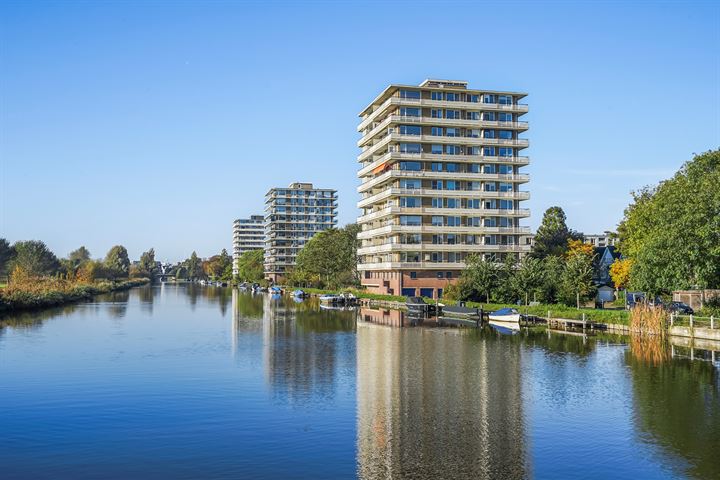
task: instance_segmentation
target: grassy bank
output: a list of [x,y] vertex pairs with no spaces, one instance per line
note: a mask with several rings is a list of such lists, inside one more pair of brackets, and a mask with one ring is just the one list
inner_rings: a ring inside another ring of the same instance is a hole
[[0,313],[4,313],[25,310],[39,309],[57,306],[73,302],[90,299],[96,295],[114,291],[123,290],[149,283],[147,278],[121,281],[99,281],[91,283],[80,283],[64,280],[50,279],[28,282],[18,285],[11,284],[0,291]]

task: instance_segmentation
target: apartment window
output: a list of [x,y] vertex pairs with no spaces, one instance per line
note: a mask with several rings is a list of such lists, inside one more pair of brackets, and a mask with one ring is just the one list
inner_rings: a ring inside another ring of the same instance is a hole
[[496,116],[495,112],[483,112],[482,117],[483,120],[486,121],[494,121],[496,120]]
[[418,263],[420,262],[420,253],[418,252],[401,252],[401,262]]
[[500,148],[499,149],[499,156],[504,157],[513,157],[513,153],[514,153],[512,148],[504,147]]
[[493,130],[483,130],[483,138],[494,139],[495,137],[495,131]]
[[496,165],[494,164],[485,164],[483,170],[485,174],[496,174]]
[[460,182],[453,180],[447,180],[445,184],[445,189],[448,190],[459,190],[460,188]]
[[443,208],[443,198],[441,197],[433,197],[432,200],[432,208]]
[[435,244],[442,244],[443,242],[443,235],[441,234],[437,235],[432,235],[432,243]]
[[458,101],[460,100],[459,95],[460,94],[447,92],[445,96],[446,101]]
[[479,227],[481,224],[481,217],[468,217],[467,224],[469,226],[475,227]]
[[513,190],[513,184],[511,183],[501,182],[499,185],[499,191],[502,192],[512,192]]
[[448,272],[450,271],[446,272],[446,278],[450,279],[451,277],[452,279],[452,272]]
[[410,278],[412,279],[416,279],[417,277],[417,272],[415,271],[411,271],[410,274]]
[[504,122],[512,122],[513,120],[513,115],[510,113],[505,112],[501,112],[500,114],[499,112],[499,121]]
[[493,192],[497,191],[496,184],[493,182],[489,183],[485,183],[484,186],[484,191],[489,192]]
[[494,199],[490,199],[492,200],[487,200],[485,203],[485,208],[488,209],[497,209],[497,201]]
[[417,154],[421,153],[421,144],[415,143],[400,143],[400,152],[405,153]]
[[446,218],[447,222],[447,226],[452,227],[457,227],[461,226],[461,217],[457,216],[449,216]]
[[404,244],[420,244],[421,242],[421,234],[403,234],[401,237],[401,243]]
[[449,155],[458,155],[462,153],[461,151],[461,147],[458,145],[446,145],[445,148],[445,153]]
[[422,222],[421,216],[413,215],[400,215],[400,225],[407,226],[421,226]]
[[471,209],[479,209],[481,204],[479,199],[469,199],[466,204],[466,208]]
[[471,163],[473,164],[468,164],[467,168],[469,173],[480,173],[480,169],[481,165],[476,163]]
[[446,200],[447,206],[447,208],[460,208],[460,203],[459,199],[450,198]]
[[500,200],[499,203],[499,209],[513,209],[513,201],[511,200]]
[[400,90],[400,97],[402,98],[415,99],[419,99],[421,98],[420,91],[410,90]]
[[[439,271],[437,273],[437,277],[438,279],[442,279],[443,277],[443,272]],[[433,260],[436,261],[441,261],[439,260]]]
[[431,183],[431,189],[439,190],[443,190],[443,181],[441,180],[432,180]]
[[400,116],[417,117],[421,117],[421,109],[416,107],[401,107],[400,110]]
[[496,156],[496,151],[495,147],[483,147],[483,155],[486,156]]
[[468,181],[470,182],[466,182],[466,190],[471,191],[477,191],[481,190],[481,183],[477,181]]
[[437,162],[433,162],[431,165],[431,170],[435,172],[439,172],[443,170],[442,165],[444,164]]
[[481,117],[480,112],[476,111],[467,111],[466,114],[466,119],[473,120],[480,120]]
[[400,134],[407,135],[414,135],[418,136],[422,134],[420,126],[406,125],[401,125],[400,128]]
[[400,188],[411,189],[420,189],[421,187],[421,180],[417,179],[404,179],[400,180]]
[[434,136],[443,136],[443,128],[441,127],[431,127],[431,135]]
[[468,148],[467,153],[469,155],[480,155],[481,151],[481,147],[475,146]]
[[421,198],[417,197],[400,197],[400,205],[401,207],[412,208],[417,208],[421,207],[422,201],[421,203]]
[[458,110],[446,110],[445,114],[446,114],[445,118],[450,119],[461,119],[460,111]]
[[497,133],[499,133],[499,138],[502,139],[511,139],[513,138],[513,134],[512,131],[506,130],[501,130]]
[[480,100],[480,96],[476,94],[470,94],[472,95],[467,95],[467,101],[474,103],[478,103]]
[[497,223],[496,218],[494,217],[489,217],[484,219],[484,226],[487,227],[496,227]]
[[431,219],[431,225],[434,226],[438,227],[442,227],[444,223],[444,217],[442,216],[432,216]]
[[431,109],[431,117],[434,118],[443,118],[443,110],[441,109]]
[[440,92],[435,91],[431,92],[431,100],[434,100],[439,101],[443,100],[443,93],[441,92]]
[[513,173],[513,169],[512,165],[499,165],[499,173],[502,174],[511,174]]
[[446,243],[450,245],[453,245],[457,243],[457,235],[455,234],[448,234],[447,237]]
[[459,129],[457,128],[447,128],[446,131],[446,136],[451,137],[455,137],[459,136]]
[[512,105],[513,101],[512,100],[512,96],[506,95],[501,95],[499,96],[498,97],[498,103],[502,105]]
[[504,217],[499,217],[498,220],[498,226],[501,227],[511,227],[513,226],[512,221],[510,218]]
[[483,103],[490,104],[498,103],[497,102],[497,95],[493,94],[484,94],[483,97]]
[[400,170],[411,171],[419,171],[423,168],[421,162],[409,161],[401,161],[400,164]]
[[442,145],[436,144],[432,144],[431,147],[431,153],[434,154],[441,154],[443,153],[443,149]]
[[457,164],[453,163],[446,163],[446,168],[445,168],[447,172],[456,172],[458,171],[458,167]]
[[481,131],[478,129],[467,130],[467,137],[474,138],[479,138],[481,135]]

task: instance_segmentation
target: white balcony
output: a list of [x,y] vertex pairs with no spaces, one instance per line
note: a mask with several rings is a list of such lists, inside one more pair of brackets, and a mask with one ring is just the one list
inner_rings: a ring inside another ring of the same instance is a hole
[[376,194],[365,197],[358,202],[357,207],[362,208],[368,207],[376,203],[384,201],[389,198],[399,196],[442,197],[465,198],[490,199],[503,199],[526,200],[530,198],[530,193],[525,191],[505,192],[497,192],[470,190],[446,190],[420,189],[409,189],[392,187],[384,190]]
[[480,173],[458,172],[409,171],[402,171],[397,169],[393,169],[371,179],[357,187],[357,191],[361,193],[390,180],[402,178],[425,179],[444,179],[474,181],[500,181],[516,183],[525,183],[529,181],[529,174],[500,174]]
[[411,161],[433,161],[437,162],[441,161],[461,163],[471,162],[474,163],[489,163],[521,165],[529,165],[529,157],[525,156],[504,157],[496,156],[466,155],[455,155],[441,154],[421,153],[387,152],[380,157],[361,167],[358,173],[358,177],[363,177],[369,174],[386,163],[391,162],[404,160]]

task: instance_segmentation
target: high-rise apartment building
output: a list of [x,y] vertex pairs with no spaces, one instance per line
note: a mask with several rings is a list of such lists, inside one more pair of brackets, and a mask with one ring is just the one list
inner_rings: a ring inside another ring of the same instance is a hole
[[236,219],[233,223],[233,274],[237,276],[238,270],[238,259],[244,253],[251,250],[262,249],[264,246],[264,217],[261,215],[253,215],[249,218],[245,219]]
[[336,190],[314,188],[312,183],[291,183],[287,188],[273,188],[267,192],[265,204],[265,277],[274,282],[282,282],[295,264],[297,255],[301,249],[316,233],[336,226],[337,196]]
[[529,233],[529,228],[520,226],[520,220],[530,216],[529,210],[521,207],[521,201],[529,199],[529,193],[519,188],[530,179],[521,169],[529,164],[529,158],[520,154],[529,144],[519,135],[528,129],[528,124],[520,119],[528,110],[528,105],[519,103],[525,93],[469,89],[465,81],[426,80],[418,86],[390,85],[360,113],[361,120],[358,129],[362,136],[357,145],[363,150],[359,155],[360,231],[359,266],[362,284],[371,291],[379,293],[440,297],[444,288],[458,278],[468,254],[478,254],[489,260],[501,261],[507,255],[520,256],[531,249],[520,239]]

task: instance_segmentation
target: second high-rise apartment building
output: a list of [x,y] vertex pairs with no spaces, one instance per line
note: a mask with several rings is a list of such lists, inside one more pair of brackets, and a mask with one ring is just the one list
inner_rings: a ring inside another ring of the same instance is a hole
[[233,274],[238,275],[238,259],[244,253],[248,251],[264,248],[264,217],[261,215],[253,215],[249,218],[245,219],[236,219],[233,223]]
[[265,277],[274,282],[282,282],[295,265],[297,255],[302,248],[316,233],[336,226],[337,198],[337,190],[314,188],[312,183],[292,183],[286,188],[273,188],[267,192],[265,204]]
[[384,294],[417,295],[438,298],[449,283],[456,281],[464,267],[467,255],[478,254],[489,260],[501,261],[507,255],[519,256],[530,249],[519,239],[529,233],[529,228],[520,226],[520,219],[530,216],[529,210],[521,207],[521,201],[529,199],[529,193],[520,187],[530,179],[522,170],[530,161],[520,153],[528,146],[528,140],[519,137],[529,126],[520,118],[529,108],[519,102],[526,94],[470,89],[464,81],[427,80],[418,86],[390,85],[360,113],[359,170],[360,246],[358,251],[361,282],[371,291]]

